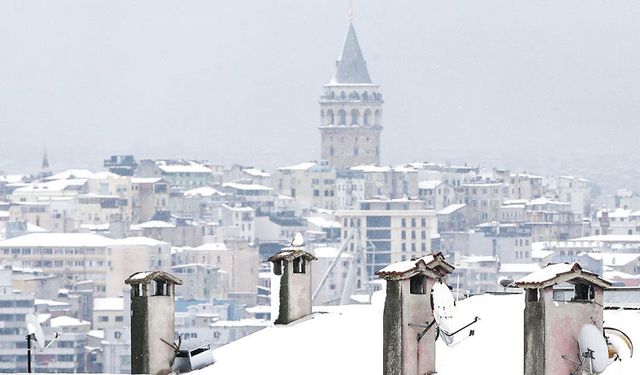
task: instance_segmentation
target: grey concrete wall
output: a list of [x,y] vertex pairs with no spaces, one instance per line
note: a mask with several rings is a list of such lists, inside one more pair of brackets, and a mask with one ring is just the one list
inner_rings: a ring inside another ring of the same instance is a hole
[[156,374],[161,371],[170,369],[174,353],[173,348],[161,341],[161,338],[170,343],[174,342],[175,329],[174,322],[175,306],[174,295],[166,296],[132,297],[131,304],[131,374]]
[[305,273],[293,273],[293,262],[286,262],[280,284],[280,302],[278,319],[274,322],[277,324],[286,324],[311,314],[312,310],[312,304],[311,300],[312,292],[311,262],[306,261]]
[[403,280],[402,287],[402,291],[404,302],[402,313],[403,327],[403,375],[422,375],[435,373],[436,369],[436,349],[435,344],[436,330],[434,326],[417,342],[417,334],[423,331],[425,328],[417,327],[409,327],[408,323],[427,324],[434,320],[430,302],[431,289],[435,281],[427,277],[426,294],[410,294],[410,280]]
[[402,359],[403,355],[402,346],[402,320],[397,317],[401,317],[402,311],[401,300],[402,302],[402,289],[399,281],[394,281],[388,280],[386,283],[386,297],[383,315],[383,375],[402,375]]
[[383,375],[423,375],[435,373],[435,345],[436,329],[434,325],[418,342],[417,335],[423,331],[424,327],[409,326],[410,323],[415,324],[425,325],[433,321],[434,317],[431,309],[430,298],[431,289],[435,281],[427,278],[426,294],[410,294],[410,280],[397,281],[387,281],[387,291],[383,319]]
[[525,296],[524,325],[524,375],[544,375],[545,361],[544,342],[545,338],[544,299],[533,301],[528,301],[526,293]]

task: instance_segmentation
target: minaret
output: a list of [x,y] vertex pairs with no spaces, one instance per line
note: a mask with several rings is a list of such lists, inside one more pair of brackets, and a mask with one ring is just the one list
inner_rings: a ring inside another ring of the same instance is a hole
[[51,176],[52,174],[49,163],[47,149],[45,148],[42,161],[40,173],[40,178],[45,178]]
[[328,161],[330,166],[340,169],[345,169],[351,166],[367,164],[372,165],[380,165],[380,142],[382,105],[383,101],[377,85],[372,83],[352,22],[349,28],[342,51],[336,63],[336,71],[330,82],[324,86],[324,95],[320,97],[321,117],[321,158]]

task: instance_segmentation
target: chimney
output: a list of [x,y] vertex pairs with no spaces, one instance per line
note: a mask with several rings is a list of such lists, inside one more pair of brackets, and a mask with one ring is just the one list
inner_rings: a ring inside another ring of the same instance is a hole
[[386,279],[386,297],[383,316],[383,375],[428,375],[436,373],[435,363],[436,345],[436,327],[431,300],[431,291],[434,284],[443,280],[445,276],[453,271],[454,267],[446,262],[441,252],[420,258],[391,264],[376,273],[380,278]]
[[124,282],[131,286],[131,374],[143,374],[172,373],[171,367],[175,356],[175,348],[173,348],[175,333],[175,285],[182,285],[182,280],[168,273],[160,271],[135,272]]
[[[603,301],[604,289],[612,285],[595,274],[584,270],[578,263],[562,263],[549,265],[516,281],[515,284],[525,290],[524,329],[524,375],[556,375],[574,373],[575,363],[562,357],[577,360],[580,356],[577,340],[581,328],[587,324],[594,324],[602,333],[603,327]],[[555,285],[567,283],[573,285],[572,289],[559,288],[554,290]]]
[[304,250],[304,247],[292,247],[285,248],[268,259],[273,263],[273,271],[276,276],[280,276],[278,317],[274,324],[287,324],[311,314],[312,310],[312,292],[311,261],[318,259]]

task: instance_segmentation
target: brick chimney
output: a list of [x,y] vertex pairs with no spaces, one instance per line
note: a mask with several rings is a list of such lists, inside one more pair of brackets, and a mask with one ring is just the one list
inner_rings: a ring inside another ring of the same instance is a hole
[[[576,338],[584,324],[594,324],[601,332],[603,327],[603,299],[604,289],[612,285],[596,274],[583,270],[578,263],[551,264],[514,282],[517,286],[525,289],[524,330],[525,334],[524,351],[524,375],[562,375],[573,373],[575,364],[561,357],[576,359],[580,356]],[[555,285],[569,283],[573,288],[559,288],[554,290]]]
[[168,273],[160,271],[148,271],[146,272],[138,272],[130,276],[125,283],[131,286],[131,374],[144,374],[171,373],[171,368],[175,355],[175,350],[170,345],[174,344],[175,330],[175,285],[182,285],[182,280]]
[[286,247],[268,259],[273,265],[273,271],[275,275],[280,276],[278,316],[274,324],[287,324],[311,314],[312,310],[312,294],[311,261],[318,259],[311,254],[305,251],[303,247]]
[[445,276],[453,271],[454,267],[446,262],[441,252],[420,258],[391,264],[376,273],[380,278],[386,279],[386,297],[383,318],[383,375],[416,375],[435,374],[436,334],[435,320],[432,308],[431,297],[431,290],[434,284],[443,280]]

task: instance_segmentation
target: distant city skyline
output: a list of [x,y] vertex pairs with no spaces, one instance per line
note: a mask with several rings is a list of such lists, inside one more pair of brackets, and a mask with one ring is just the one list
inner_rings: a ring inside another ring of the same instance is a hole
[[[3,2],[0,6],[0,45],[4,46],[0,63],[0,131],[0,170],[9,173],[36,172],[46,146],[53,170],[75,167],[95,168],[110,154],[129,153],[141,158],[184,157],[270,168],[320,158],[318,95],[333,73],[348,25],[348,2],[335,0],[270,4],[251,0],[223,7],[203,0],[181,5],[165,2],[126,4],[117,1],[90,4],[31,2]],[[372,78],[384,88],[385,110],[381,154],[382,165],[417,160],[491,162],[516,169],[547,168],[545,160],[573,170],[599,171],[620,163],[617,152],[632,148],[640,133],[637,65],[640,61],[635,39],[640,29],[637,19],[640,6],[630,0],[607,5],[592,1],[498,3],[466,1],[454,4],[372,1],[355,3],[355,23]],[[601,155],[590,158],[601,165],[583,166],[582,156]],[[637,157],[630,155],[624,161],[629,164]]]

